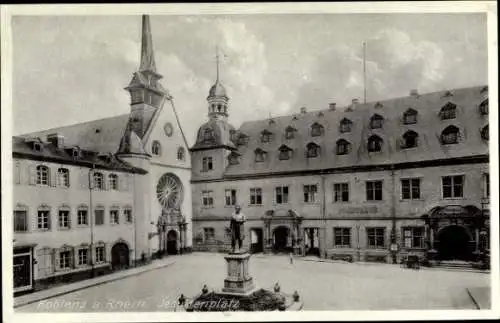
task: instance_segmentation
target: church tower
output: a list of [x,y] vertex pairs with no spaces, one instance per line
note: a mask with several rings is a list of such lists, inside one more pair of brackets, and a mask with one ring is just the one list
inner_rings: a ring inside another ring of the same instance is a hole
[[219,119],[226,120],[228,116],[228,103],[229,99],[227,95],[225,87],[222,84],[219,79],[219,55],[217,50],[216,57],[216,79],[215,83],[211,88],[208,95],[207,99],[209,106],[208,111],[208,115],[210,119]]

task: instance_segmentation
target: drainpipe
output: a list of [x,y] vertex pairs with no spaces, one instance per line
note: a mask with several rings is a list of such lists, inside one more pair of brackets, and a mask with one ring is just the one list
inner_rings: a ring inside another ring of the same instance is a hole
[[95,277],[95,259],[93,249],[94,251],[94,212],[92,202],[92,192],[93,186],[92,175],[95,168],[95,164],[92,164],[92,168],[89,169],[88,174],[89,197],[89,215],[88,213],[90,220],[90,251],[91,273],[91,277]]
[[326,243],[327,226],[326,215],[326,197],[325,180],[325,176],[321,175],[322,195],[321,215],[323,219],[323,225],[324,229],[323,236],[323,250],[324,248],[323,254],[324,258],[327,258]]
[[[394,167],[392,164],[391,169],[392,194],[391,201],[391,216],[392,220],[391,239],[391,246],[392,244],[396,245],[397,241],[396,220],[396,199],[395,180],[395,176]],[[392,263],[395,264],[397,263],[397,251],[395,250],[391,250],[392,256]]]

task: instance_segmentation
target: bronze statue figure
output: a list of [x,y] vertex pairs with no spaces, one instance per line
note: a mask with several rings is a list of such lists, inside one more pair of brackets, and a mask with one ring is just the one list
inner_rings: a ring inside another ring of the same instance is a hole
[[231,236],[231,240],[232,252],[234,253],[235,251],[236,241],[238,242],[238,250],[240,251],[242,246],[243,236],[244,231],[243,226],[244,221],[245,223],[245,217],[243,213],[241,212],[241,208],[239,205],[235,205],[235,210],[232,215],[230,224]]

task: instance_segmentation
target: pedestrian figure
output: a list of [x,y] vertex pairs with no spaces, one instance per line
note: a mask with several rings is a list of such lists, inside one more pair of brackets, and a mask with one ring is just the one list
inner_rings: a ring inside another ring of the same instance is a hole
[[293,254],[291,251],[289,255],[290,264],[294,265],[293,264]]

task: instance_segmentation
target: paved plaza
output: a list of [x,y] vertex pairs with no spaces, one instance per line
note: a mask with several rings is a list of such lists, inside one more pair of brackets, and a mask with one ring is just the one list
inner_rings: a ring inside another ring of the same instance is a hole
[[[402,268],[396,265],[376,264],[316,262],[297,259],[291,265],[288,257],[280,256],[254,255],[250,261],[250,272],[258,286],[271,289],[276,282],[280,283],[282,291],[292,294],[296,289],[304,302],[303,310],[360,310],[421,309],[477,309],[468,293],[466,288],[485,288],[489,286],[490,274],[476,272],[450,271],[424,268],[418,271]],[[16,308],[20,312],[81,312],[104,311],[176,311],[175,303],[180,294],[191,296],[198,294],[205,283],[211,289],[221,289],[226,272],[226,263],[222,254],[202,253],[194,253],[189,255],[174,256],[175,263],[167,267],[149,271],[141,274]]]

